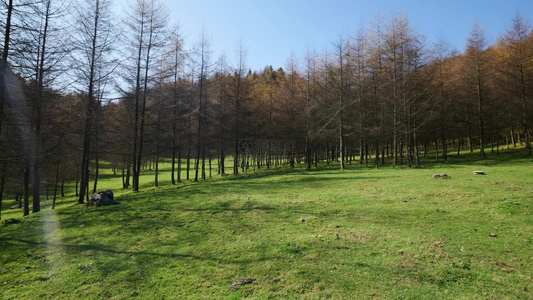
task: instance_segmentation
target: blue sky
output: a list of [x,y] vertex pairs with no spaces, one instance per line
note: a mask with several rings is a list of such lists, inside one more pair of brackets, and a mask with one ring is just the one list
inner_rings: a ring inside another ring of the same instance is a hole
[[[491,44],[510,26],[514,14],[518,12],[530,22],[533,18],[533,0],[406,0],[400,1],[384,0],[220,0],[159,0],[170,8],[171,23],[179,23],[189,47],[197,42],[203,27],[210,38],[213,50],[213,59],[217,59],[221,53],[225,53],[230,63],[235,60],[239,41],[242,40],[247,49],[247,67],[253,70],[260,70],[269,64],[275,68],[284,67],[288,58],[293,51],[297,57],[303,57],[308,46],[319,52],[337,42],[340,36],[353,35],[363,26],[368,29],[369,22],[379,15],[390,15],[396,13],[402,13],[408,16],[412,26],[420,33],[426,36],[428,42],[436,41],[439,36],[444,37],[456,50],[463,51],[465,38],[476,20],[485,28]],[[119,3],[134,0],[118,0]]]

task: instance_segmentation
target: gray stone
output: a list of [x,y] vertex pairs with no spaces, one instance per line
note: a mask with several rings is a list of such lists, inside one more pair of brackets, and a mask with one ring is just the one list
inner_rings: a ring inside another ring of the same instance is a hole
[[436,173],[438,174],[433,174],[432,177],[435,178],[446,178],[447,176],[447,174],[446,174]]
[[252,278],[247,278],[240,280],[236,282],[229,286],[233,289],[234,289],[242,285],[249,284],[253,283],[256,279]]
[[96,193],[95,192],[89,200],[87,204],[88,205],[98,205],[96,206],[105,205],[113,205],[118,204],[118,203],[114,201],[114,196],[112,191],[110,190],[106,190]]

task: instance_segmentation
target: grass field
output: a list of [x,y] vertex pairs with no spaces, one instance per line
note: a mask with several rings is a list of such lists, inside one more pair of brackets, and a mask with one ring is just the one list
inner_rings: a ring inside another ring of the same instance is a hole
[[[335,164],[306,171],[302,165],[293,170],[283,168],[172,186],[166,180],[160,188],[151,187],[152,176],[148,170],[141,180],[146,183],[139,194],[119,190],[120,180],[107,173],[100,181],[100,189],[113,188],[120,206],[88,207],[77,205],[74,196],[61,199],[55,211],[45,202],[42,212],[22,218],[20,210],[5,210],[13,201],[5,201],[0,228],[0,299],[7,299],[129,299],[281,298],[314,299],[326,298],[343,299],[533,299],[533,219],[531,214],[533,198],[533,158],[524,157],[522,152],[508,152],[482,161],[474,156],[455,157],[444,163],[424,162],[424,166],[410,169],[406,167],[373,169],[354,164],[341,171]],[[245,278],[254,278],[255,282],[232,289],[230,284]],[[448,179],[433,179],[433,173],[447,173]],[[484,170],[487,175],[473,175],[472,170]]]

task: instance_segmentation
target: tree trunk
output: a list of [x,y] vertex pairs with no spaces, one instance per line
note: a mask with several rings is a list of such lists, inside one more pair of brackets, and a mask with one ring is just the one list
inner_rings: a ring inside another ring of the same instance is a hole
[[418,131],[414,130],[413,134],[413,138],[415,150],[415,155],[417,166],[419,166],[421,165],[420,156],[420,147],[416,132]]
[[209,178],[212,178],[212,161],[211,152],[211,148],[209,147],[208,153],[209,153],[208,157],[209,171]]
[[13,10],[13,0],[9,0],[7,7],[7,13],[5,26],[4,43],[4,47],[2,55],[2,60],[7,63],[8,56],[9,52],[10,41],[11,21],[12,14]]
[[365,146],[364,144],[365,149],[364,154],[365,152],[365,166],[368,167],[369,153],[369,149],[368,144],[365,140]]
[[2,203],[3,197],[4,189],[6,177],[5,176],[5,163],[2,171],[2,175],[0,181],[0,220],[1,218]]
[[122,177],[122,185],[123,189],[126,189],[125,180],[125,171],[126,167],[124,162],[122,165],[121,179]]
[[[157,116],[155,138],[155,147],[154,170],[155,168],[154,175],[154,186],[157,187],[159,186],[159,167],[160,145],[160,141],[161,119],[161,112],[160,108],[157,112]],[[174,178],[174,176],[172,173],[172,178]],[[161,89],[161,85],[160,83],[160,87]],[[172,168],[173,169],[173,165]],[[172,171],[173,174],[173,170]]]
[[468,145],[470,153],[473,153],[473,148],[472,137],[470,124],[468,116],[468,111],[467,113],[467,125]]
[[[0,68],[3,74],[5,68],[7,69],[8,65],[7,61],[9,52],[10,40],[11,23],[11,19],[13,8],[13,0],[9,0],[7,7],[7,14],[5,27],[4,42],[4,46],[0,63]],[[1,86],[2,82],[0,82],[0,134],[2,133],[2,129],[4,117],[4,108],[7,96],[6,93],[7,88]]]
[[516,141],[514,135],[514,122],[512,116],[511,109],[511,105],[509,99],[507,99],[508,103],[508,119],[510,126],[510,133],[511,141],[514,147],[516,148]]
[[399,149],[398,149],[400,157],[400,164],[403,165],[404,163],[404,140],[402,139],[400,139],[399,145]]
[[79,178],[76,178],[75,183],[75,196],[78,197],[79,195],[79,189],[78,191],[79,183]]
[[159,156],[158,151],[160,150],[156,150],[155,164],[154,181],[154,186],[157,187],[159,186],[159,179],[158,181],[159,175]]
[[359,163],[362,164],[363,164],[364,160],[364,145],[365,143],[363,139],[361,137],[360,142],[359,147],[360,145],[359,153],[360,157],[359,158]]
[[[96,150],[95,153],[95,176],[93,186],[93,193],[96,193],[97,191],[97,187],[99,175],[99,159],[98,150]],[[98,145],[96,145],[96,149],[98,149]]]
[[192,133],[192,123],[191,116],[189,113],[188,124],[188,144],[187,153],[186,172],[186,179],[189,180],[190,180],[190,167],[191,153]]
[[344,158],[345,152],[344,154],[345,148],[344,133],[343,122],[341,118],[341,124],[339,127],[339,147],[340,165],[340,169],[345,169],[345,156]]
[[56,170],[54,188],[54,192],[53,196],[52,209],[55,209],[56,200],[58,185],[59,178],[60,164],[61,160],[60,159],[61,155],[58,155],[58,157],[56,165]]
[[379,168],[380,153],[379,146],[379,139],[376,139],[375,147],[375,161],[374,168],[377,169]]
[[219,167],[220,173],[223,177],[225,174],[225,156],[223,142],[222,133],[220,133],[220,150]]
[[130,186],[131,167],[131,164],[129,160],[128,161],[126,171],[125,185],[125,189],[128,189]]
[[205,180],[206,178],[206,166],[205,162],[206,160],[206,142],[204,138],[204,142],[202,144],[202,179]]
[[306,138],[306,169],[310,170],[313,162],[312,150],[310,140],[308,135]]
[[479,135],[480,153],[482,157],[482,158],[486,158],[484,143],[484,129],[483,108],[483,98],[481,94],[481,85],[480,78],[478,78],[478,96],[477,94],[478,100],[478,107],[479,119],[478,117],[479,123],[479,131],[480,129]]
[[62,177],[61,184],[61,197],[63,198],[65,197],[64,188],[65,183],[65,179],[66,178]]
[[438,139],[435,139],[435,160],[438,161],[439,159],[439,143]]
[[382,130],[382,134],[380,139],[381,143],[381,164],[384,165],[385,163],[385,142],[383,136],[384,136],[384,132]]
[[314,147],[315,159],[315,168],[318,167],[319,155],[318,151],[318,147],[317,143],[314,143]]
[[330,150],[329,147],[329,136],[326,140],[326,164],[330,165],[329,164],[330,153],[329,150]]
[[172,149],[171,168],[171,184],[174,185],[176,184],[175,176],[175,172],[176,154],[176,140],[175,142],[176,136],[176,129],[175,120],[173,121],[172,138]]
[[180,183],[182,182],[181,175],[181,171],[182,169],[181,164],[181,160],[182,152],[181,154],[182,140],[180,135],[178,142],[178,160],[177,177],[177,182]]
[[523,88],[522,97],[522,114],[524,130],[525,140],[527,152],[527,155],[530,156],[532,155],[531,136],[530,135],[528,121],[527,109],[526,102],[525,87]]
[[441,130],[441,139],[442,153],[442,157],[445,162],[447,159],[447,143],[446,138],[443,127]]
[[29,182],[30,170],[30,166],[29,159],[26,163],[26,165],[24,175],[23,189],[24,191],[24,199],[23,216],[29,215]]

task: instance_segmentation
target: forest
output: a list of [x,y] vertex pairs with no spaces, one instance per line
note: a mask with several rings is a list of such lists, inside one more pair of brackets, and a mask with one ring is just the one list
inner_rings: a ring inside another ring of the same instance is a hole
[[171,183],[175,184],[280,165],[304,164],[309,170],[320,164],[337,164],[341,169],[351,162],[377,168],[385,165],[414,167],[421,163],[421,158],[431,155],[438,161],[444,161],[467,150],[485,157],[490,153],[497,155],[501,149],[522,146],[524,155],[531,155],[531,125],[533,121],[533,36],[530,22],[517,13],[504,33],[493,42],[479,22],[474,23],[462,51],[451,48],[445,39],[429,42],[413,28],[405,14],[375,17],[364,30],[332,39],[332,45],[323,51],[310,49],[300,57],[291,53],[284,67],[274,68],[267,61],[263,70],[251,70],[246,67],[246,44],[237,44],[235,57],[213,57],[213,49],[207,31],[192,41],[186,40],[177,25],[169,24],[169,9],[156,1],[138,0],[125,11],[125,20],[118,20],[112,9],[110,0],[82,0],[76,3],[58,0],[1,0],[0,51],[0,198],[15,197],[22,203],[24,216],[39,211],[44,192],[63,197],[65,183],[75,182],[77,202],[85,203],[98,188],[99,168],[105,165],[122,176],[122,188],[139,192],[139,177],[144,168],[155,169],[154,185],[159,186],[158,167],[162,161],[172,163]]

